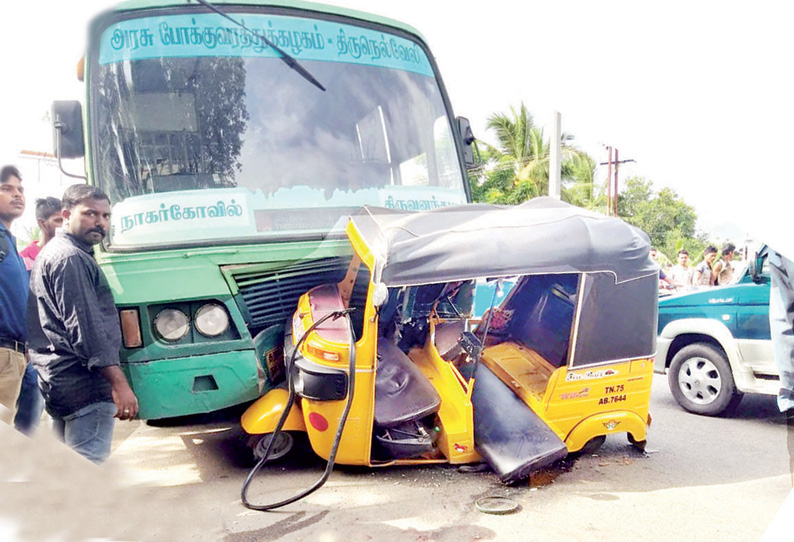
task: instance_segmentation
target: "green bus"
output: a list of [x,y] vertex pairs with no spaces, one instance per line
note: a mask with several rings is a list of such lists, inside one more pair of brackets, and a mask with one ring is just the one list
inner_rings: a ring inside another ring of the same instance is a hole
[[140,418],[155,419],[209,412],[250,401],[266,391],[280,351],[278,343],[284,323],[295,309],[298,296],[310,288],[342,277],[350,257],[338,227],[346,215],[363,204],[403,209],[429,209],[471,201],[465,171],[470,164],[472,137],[467,119],[455,118],[432,56],[422,36],[407,24],[351,10],[295,1],[228,0],[130,0],[96,17],[89,27],[89,46],[79,69],[86,88],[84,102],[59,101],[52,104],[56,154],[60,158],[84,158],[86,181],[108,192],[112,205],[111,230],[96,255],[113,289],[123,331],[122,365],[140,402]]

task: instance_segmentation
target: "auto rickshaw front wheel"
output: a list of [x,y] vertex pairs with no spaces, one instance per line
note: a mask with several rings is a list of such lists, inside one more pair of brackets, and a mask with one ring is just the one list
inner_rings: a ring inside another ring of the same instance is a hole
[[710,416],[715,416],[737,405],[743,396],[736,388],[729,363],[724,353],[710,344],[702,343],[694,343],[683,348],[674,355],[668,374],[668,384],[675,399],[685,409],[693,413]]
[[[276,462],[286,457],[297,448],[297,444],[300,437],[292,432],[285,431],[281,431],[272,447],[268,458],[268,462]],[[246,444],[252,455],[253,460],[257,462],[264,457],[274,433],[264,433],[266,434],[251,435],[247,440]]]

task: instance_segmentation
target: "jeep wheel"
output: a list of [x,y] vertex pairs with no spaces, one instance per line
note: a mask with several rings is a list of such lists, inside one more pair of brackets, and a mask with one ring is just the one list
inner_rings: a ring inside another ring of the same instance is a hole
[[736,390],[729,363],[722,352],[709,344],[697,343],[682,348],[673,358],[668,375],[668,382],[672,393],[677,402],[685,409],[696,414],[714,416],[736,406],[741,399],[741,394]]

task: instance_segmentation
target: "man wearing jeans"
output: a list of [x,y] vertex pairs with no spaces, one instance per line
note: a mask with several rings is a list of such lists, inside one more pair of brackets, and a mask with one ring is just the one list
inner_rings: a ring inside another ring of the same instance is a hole
[[781,388],[778,397],[778,408],[787,415],[788,435],[788,444],[792,481],[794,485],[794,263],[780,254],[770,249],[768,253],[768,260],[771,278],[770,307],[769,311],[771,334],[775,358],[780,371]]
[[47,411],[52,416],[54,431],[65,443],[93,462],[100,463],[109,456],[115,418],[129,421],[137,415],[138,403],[119,365],[121,338],[118,316],[108,281],[93,258],[93,246],[102,241],[109,227],[110,213],[109,197],[101,191],[88,185],[72,185],[65,191],[62,202],[65,227],[41,250],[31,277],[31,293],[28,306],[28,344],[31,360],[37,368]]

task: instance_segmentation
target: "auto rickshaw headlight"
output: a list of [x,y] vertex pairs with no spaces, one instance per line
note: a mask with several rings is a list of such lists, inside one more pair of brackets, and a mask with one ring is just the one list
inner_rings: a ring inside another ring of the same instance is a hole
[[341,356],[338,352],[330,351],[326,349],[316,345],[309,341],[307,341],[306,346],[307,353],[316,358],[320,360],[327,361],[338,362],[341,360]]
[[215,303],[207,303],[199,308],[195,315],[195,325],[197,330],[203,335],[207,337],[216,337],[224,333],[229,327],[229,316],[225,309],[222,305]]
[[180,340],[188,334],[190,327],[188,316],[182,311],[175,309],[163,309],[157,315],[154,320],[154,327],[156,332],[161,339],[170,342],[175,342]]

